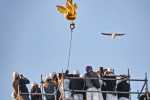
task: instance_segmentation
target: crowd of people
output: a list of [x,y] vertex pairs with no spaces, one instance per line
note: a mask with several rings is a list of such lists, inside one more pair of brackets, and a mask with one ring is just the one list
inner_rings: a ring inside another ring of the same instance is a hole
[[[98,68],[97,72],[94,72],[92,66],[86,66],[85,71],[86,69],[86,73],[84,74],[80,74],[78,70],[74,70],[73,74],[69,74],[69,70],[68,70],[64,73],[63,74],[61,73],[56,74],[55,72],[50,73],[50,75],[45,78],[44,89],[45,94],[49,94],[48,95],[44,95],[46,98],[46,100],[125,100],[129,100],[129,93],[114,93],[111,91],[124,92],[129,92],[130,90],[130,86],[128,82],[127,81],[127,76],[125,75],[120,75],[120,82],[117,83],[117,78],[115,74],[114,73],[114,69],[110,67],[102,74]],[[14,80],[13,85],[15,92],[12,93],[12,97],[17,100],[30,100],[30,96],[31,98],[31,100],[42,100],[41,87],[39,87],[37,83],[33,82],[31,85],[31,94],[29,97],[29,92],[27,87],[25,85],[30,83],[30,81],[22,75],[19,75],[19,73],[15,72],[14,71],[13,76]],[[22,94],[18,94],[18,88],[19,90]],[[56,99],[55,98],[54,93],[57,93]],[[143,100],[145,99],[141,99],[139,100]],[[40,83],[43,84],[43,83],[44,82]]]

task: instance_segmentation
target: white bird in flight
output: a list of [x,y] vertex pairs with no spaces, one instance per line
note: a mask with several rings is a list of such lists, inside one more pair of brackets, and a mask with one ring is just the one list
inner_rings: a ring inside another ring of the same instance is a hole
[[121,36],[126,34],[120,34],[114,33],[116,34],[110,33],[100,33],[104,35],[112,36],[113,40],[115,37],[116,36]]

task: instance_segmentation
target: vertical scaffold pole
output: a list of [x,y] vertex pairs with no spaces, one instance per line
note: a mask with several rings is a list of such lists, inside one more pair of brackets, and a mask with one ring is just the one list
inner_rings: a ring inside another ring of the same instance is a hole
[[70,62],[71,49],[72,39],[72,34],[73,30],[75,27],[75,22],[74,24],[72,20],[70,26],[71,32],[71,36],[70,43],[69,54],[68,61],[67,70],[68,70]]
[[140,95],[139,90],[137,90],[138,96],[138,100],[140,100]]
[[65,100],[64,97],[65,93],[64,88],[64,80],[63,69],[62,71],[62,91],[63,95],[62,93],[63,98],[62,96],[63,100]]
[[42,74],[41,75],[41,84],[42,96],[42,100],[44,99],[43,92],[43,85]]
[[146,91],[147,100],[149,100],[149,94],[148,88],[148,84],[147,80],[148,82],[147,77],[147,73],[145,73],[145,81],[147,92]]
[[128,78],[130,87],[129,94],[129,100],[131,100],[131,92],[130,94],[131,90],[130,79],[130,75],[129,70],[128,68]]

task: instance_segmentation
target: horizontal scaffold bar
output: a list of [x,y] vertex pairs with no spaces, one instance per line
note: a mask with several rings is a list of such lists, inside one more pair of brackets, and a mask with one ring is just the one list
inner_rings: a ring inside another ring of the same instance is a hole
[[36,94],[41,95],[57,95],[54,93],[55,94],[43,93],[20,93],[20,95],[29,95],[27,94],[32,95],[38,95]]
[[[65,90],[63,91],[67,91],[80,92],[93,92],[106,93],[117,93],[115,94],[121,93],[125,94],[128,93],[135,94],[139,94],[141,92],[127,92],[115,91],[95,91],[83,90]],[[141,94],[145,94],[143,91]]]
[[73,77],[64,77],[64,79],[94,79],[107,80],[121,80],[134,81],[147,81],[149,80],[143,79],[118,79],[106,78],[85,78]]

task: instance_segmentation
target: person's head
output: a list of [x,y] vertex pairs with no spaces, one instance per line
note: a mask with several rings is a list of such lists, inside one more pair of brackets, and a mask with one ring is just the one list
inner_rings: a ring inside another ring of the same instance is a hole
[[79,76],[79,74],[80,74],[78,70],[74,70],[73,75],[75,76]]
[[145,95],[147,92],[147,88],[145,88]]
[[50,81],[52,78],[49,76],[48,75],[45,79],[46,82]]
[[107,69],[107,74],[114,74],[114,69],[110,67]]
[[97,73],[100,77],[100,68],[98,68]]
[[31,87],[33,88],[39,85],[36,84],[38,83],[33,82],[32,84],[31,82]]
[[93,71],[93,70],[92,66],[86,66],[85,70],[88,72]]
[[119,81],[121,82],[124,81],[124,82],[128,81],[124,79],[127,79],[127,76],[125,75],[120,75],[120,79],[123,79]]
[[85,77],[84,74],[79,74],[81,75],[78,77],[83,78]]
[[11,98],[16,98],[16,93],[14,92],[12,92],[11,96],[13,97]]
[[14,79],[19,78],[19,73],[17,72],[13,72],[13,77]]
[[56,72],[52,72],[52,74],[51,72],[49,76],[52,78],[50,79],[54,79],[56,76],[57,78],[57,76]]

